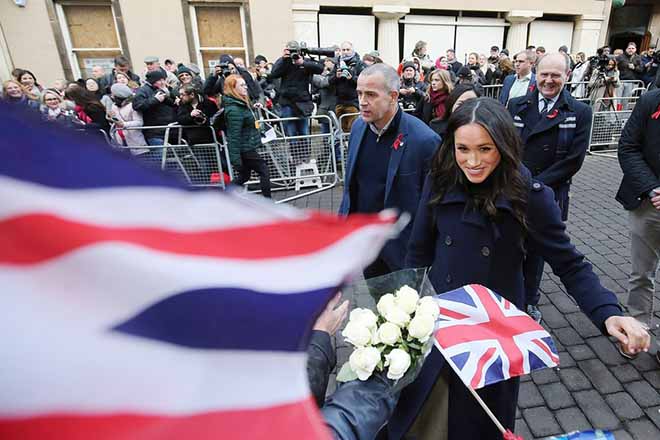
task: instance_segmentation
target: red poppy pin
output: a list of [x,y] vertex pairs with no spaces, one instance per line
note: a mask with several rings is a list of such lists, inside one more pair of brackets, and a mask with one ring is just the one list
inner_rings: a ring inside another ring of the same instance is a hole
[[535,84],[531,84],[528,89],[529,90],[527,91],[531,93],[535,91],[536,87],[536,85]]
[[549,119],[553,119],[557,117],[559,113],[558,109],[554,109],[551,113],[547,115],[548,120]]
[[392,146],[393,149],[397,151],[400,146],[403,146],[403,135],[404,134],[400,133],[395,140]]
[[651,118],[655,120],[658,120],[660,117],[660,105],[659,105],[656,112],[651,115]]

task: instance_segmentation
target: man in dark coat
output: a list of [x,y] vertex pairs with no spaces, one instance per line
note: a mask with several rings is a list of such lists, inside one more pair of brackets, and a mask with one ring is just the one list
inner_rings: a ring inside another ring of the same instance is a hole
[[287,136],[309,136],[309,122],[307,118],[312,114],[313,104],[310,89],[313,75],[323,73],[323,64],[302,56],[299,43],[291,40],[283,51],[283,56],[276,61],[269,76],[271,80],[281,78],[279,93],[279,103],[281,107],[281,117],[286,118],[302,118],[296,121],[288,121],[284,123]]
[[[174,101],[166,85],[166,74],[159,69],[146,73],[146,84],[142,85],[137,91],[133,100],[133,109],[143,114],[144,127],[153,126],[164,126],[176,121],[176,110]],[[149,145],[164,145],[165,130],[163,127],[158,129],[145,129],[143,133],[146,140]]]
[[222,54],[219,59],[219,63],[215,67],[213,74],[208,77],[204,84],[203,90],[205,95],[213,97],[219,95],[223,95],[224,81],[227,76],[231,74],[239,74],[247,83],[250,100],[254,102],[258,102],[263,100],[263,91],[258,81],[255,81],[251,74],[244,68],[236,66],[232,57],[227,54]]
[[630,42],[627,47],[625,53],[621,55],[617,58],[617,65],[620,76],[620,80],[624,82],[622,96],[627,97],[632,96],[632,90],[636,87],[635,83],[625,82],[626,81],[630,81],[641,80],[644,68],[643,67],[641,58],[637,51],[636,43]]
[[452,72],[456,75],[457,75],[462,66],[463,68],[463,64],[459,61],[456,58],[455,49],[451,48],[446,51],[447,64],[448,62],[449,66],[449,67]]
[[532,71],[532,62],[534,55],[533,51],[527,50],[518,53],[514,57],[514,64],[516,73],[509,75],[504,79],[502,89],[499,98],[500,103],[506,106],[509,100],[518,97],[524,96],[536,86],[536,75]]
[[115,83],[116,79],[116,73],[120,72],[126,75],[133,81],[139,85],[140,83],[140,77],[131,71],[130,61],[123,55],[119,55],[114,59],[114,63],[115,67],[111,72],[104,76],[99,79],[99,88],[109,95],[110,91],[110,87]]
[[[629,296],[628,305],[639,315],[642,320],[652,327],[654,294],[655,290],[655,277],[660,256],[660,90],[653,90],[641,96],[623,130],[619,143],[618,155],[623,174],[623,178],[616,198],[629,213],[629,222],[630,226],[632,271],[629,286]],[[656,358],[660,363],[660,344],[656,338]]]
[[[357,89],[360,102],[361,117],[356,120],[351,131],[346,168],[344,192],[339,213],[343,215],[354,213],[376,213],[386,208],[395,208],[414,217],[421,193],[422,185],[430,165],[430,159],[440,143],[440,137],[419,119],[403,112],[398,105],[399,78],[395,70],[386,64],[374,64],[363,71],[358,79]],[[363,271],[366,278],[378,276],[403,268],[404,261],[412,224],[412,220],[396,239],[389,241],[382,250],[379,258]]]
[[[341,55],[333,73],[329,78],[329,83],[335,87],[336,97],[335,113],[338,119],[343,115],[358,113],[357,80],[364,66],[359,55],[354,51],[352,43],[346,41],[341,44]],[[349,116],[342,119],[342,132],[349,132],[352,125],[357,116]]]
[[[566,55],[557,53],[544,56],[537,64],[537,78],[538,88],[528,95],[510,101],[508,107],[521,136],[524,146],[523,162],[535,178],[554,190],[556,200],[560,207],[563,221],[567,220],[571,178],[580,170],[588,147],[592,116],[591,108],[577,101],[563,88],[569,72],[569,63]],[[544,261],[540,256],[530,252],[527,257],[525,278],[526,282],[528,313],[540,321],[541,316],[536,306],[539,300],[539,288],[543,272]]]

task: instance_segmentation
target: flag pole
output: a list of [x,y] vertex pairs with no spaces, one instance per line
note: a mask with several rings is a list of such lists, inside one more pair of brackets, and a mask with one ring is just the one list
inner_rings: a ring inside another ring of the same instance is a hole
[[471,386],[467,385],[467,387],[480,405],[491,419],[503,435],[506,433],[506,430],[496,417],[481,398],[478,394]]

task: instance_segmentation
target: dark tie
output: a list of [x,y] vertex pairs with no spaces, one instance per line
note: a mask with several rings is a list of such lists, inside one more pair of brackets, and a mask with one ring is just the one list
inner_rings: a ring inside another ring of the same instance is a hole
[[549,106],[550,100],[546,98],[542,98],[543,106],[541,113],[542,116],[546,115],[549,109]]

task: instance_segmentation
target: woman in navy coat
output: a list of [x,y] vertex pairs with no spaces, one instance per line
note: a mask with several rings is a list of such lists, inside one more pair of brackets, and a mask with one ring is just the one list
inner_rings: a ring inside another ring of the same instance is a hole
[[[451,116],[445,141],[434,157],[424,187],[412,232],[406,263],[408,267],[431,266],[429,277],[437,292],[446,292],[471,283],[482,284],[503,296],[525,311],[522,262],[526,251],[533,249],[543,256],[585,314],[605,333],[616,337],[626,352],[633,353],[648,349],[649,337],[642,324],[630,317],[624,317],[615,295],[601,285],[591,266],[570,242],[551,189],[531,179],[531,174],[521,163],[521,144],[510,116],[503,106],[488,97],[468,100]],[[404,390],[388,428],[389,438],[485,440],[498,439],[501,435],[458,377],[444,361],[443,357],[434,348],[416,381]],[[477,391],[502,423],[513,431],[519,380],[514,378],[482,388]],[[448,405],[438,405],[437,393],[445,393],[448,388]],[[446,420],[441,427],[437,420]]]

